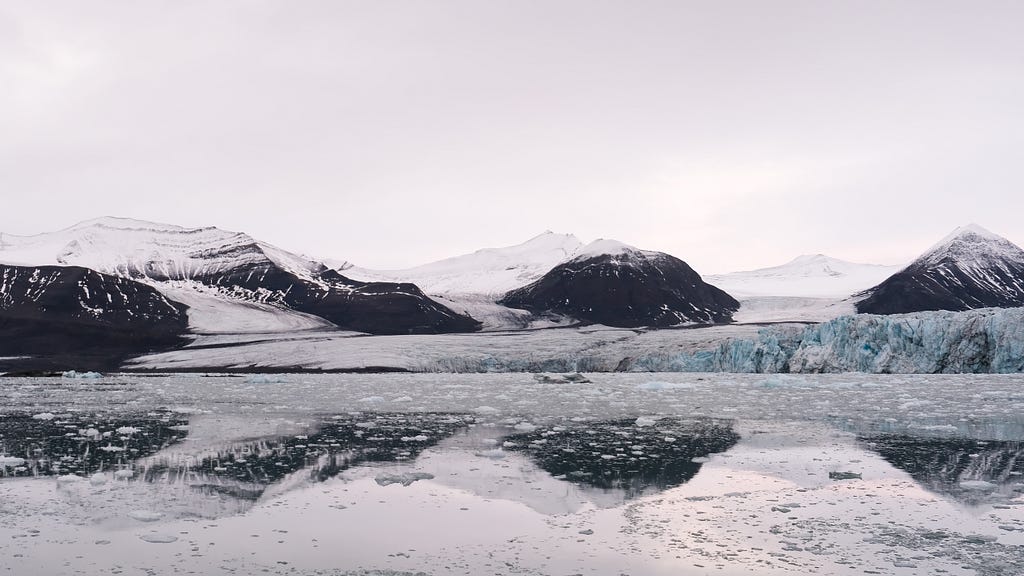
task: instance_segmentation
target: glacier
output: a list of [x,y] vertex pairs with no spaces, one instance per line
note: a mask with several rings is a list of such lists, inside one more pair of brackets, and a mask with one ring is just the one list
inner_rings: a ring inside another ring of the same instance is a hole
[[763,373],[828,373],[851,372],[907,374],[916,373],[1016,373],[1024,371],[1024,308],[1003,309],[992,308],[961,312],[931,312],[896,315],[848,315],[798,330],[791,327],[768,327],[760,330],[755,338],[727,338],[711,349],[673,354],[651,354],[633,360],[624,368],[634,371],[725,372]]
[[136,358],[124,368],[160,371],[205,370],[249,371],[295,369],[334,371],[372,371],[393,370],[442,373],[524,372],[730,372],[741,373],[1024,373],[1024,308],[984,309],[961,312],[922,312],[899,315],[847,315],[820,324],[722,325],[702,328],[657,330],[612,328],[601,326],[463,334],[368,337],[350,333],[319,331],[263,335],[200,335],[185,348]]

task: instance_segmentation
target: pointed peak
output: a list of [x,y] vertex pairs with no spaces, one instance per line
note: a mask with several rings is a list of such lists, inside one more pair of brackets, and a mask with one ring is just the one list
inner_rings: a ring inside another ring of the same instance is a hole
[[924,253],[929,254],[944,249],[956,242],[966,242],[976,244],[980,244],[992,242],[1009,242],[1008,240],[990,231],[975,223],[971,223],[966,225],[958,227],[935,244]]

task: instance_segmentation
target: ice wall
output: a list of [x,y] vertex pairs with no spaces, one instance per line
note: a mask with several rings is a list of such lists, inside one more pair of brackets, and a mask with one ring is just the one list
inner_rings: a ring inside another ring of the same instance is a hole
[[783,372],[806,373],[851,372],[887,373],[1014,373],[1024,371],[1024,308],[985,309],[962,312],[924,312],[900,315],[860,315],[846,316],[799,330],[788,327],[762,329],[755,339],[725,339],[708,349],[671,354],[656,352],[633,358],[622,368],[633,371]]

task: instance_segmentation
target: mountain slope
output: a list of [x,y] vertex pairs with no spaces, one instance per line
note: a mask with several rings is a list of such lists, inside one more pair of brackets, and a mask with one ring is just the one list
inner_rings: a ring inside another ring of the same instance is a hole
[[863,293],[864,298],[855,305],[859,313],[889,314],[936,310],[960,311],[988,307],[1013,307],[1024,306],[1024,251],[1013,243],[976,225],[959,228],[935,245],[904,269]]
[[[0,356],[24,354],[52,358],[68,367],[115,367],[123,358],[186,343],[182,336],[187,328],[186,306],[168,299],[155,289],[145,284],[79,267],[24,267],[0,265]],[[71,358],[85,360],[72,362]]]
[[103,218],[85,222],[59,232],[23,237],[5,235],[0,250],[0,263],[76,265],[106,273],[147,282],[157,287],[172,281],[179,290],[184,281],[215,289],[216,295],[231,303],[241,302],[317,316],[339,327],[377,334],[462,332],[479,329],[477,322],[427,298],[415,285],[404,283],[361,282],[349,279],[319,263],[292,254],[256,240],[245,234],[226,231],[211,227],[195,229],[119,218]]
[[729,322],[740,304],[723,291],[706,283],[683,261],[664,253],[644,251],[610,240],[599,240],[580,249],[574,258],[557,266],[533,283],[507,293],[499,303],[540,313],[566,315],[583,321],[619,327],[655,326],[664,327],[690,323],[710,323]]

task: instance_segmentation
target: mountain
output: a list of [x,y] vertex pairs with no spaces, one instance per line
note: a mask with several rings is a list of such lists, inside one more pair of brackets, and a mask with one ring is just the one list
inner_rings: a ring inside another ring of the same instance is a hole
[[875,285],[899,270],[900,266],[890,266],[854,263],[818,254],[800,256],[782,265],[754,270],[707,276],[706,280],[737,297],[760,296],[809,297],[815,298],[846,297]]
[[506,306],[525,309],[535,313],[564,315],[583,321],[619,327],[634,327],[647,326],[664,327],[690,323],[710,323],[729,322],[740,304],[725,292],[704,282],[686,263],[668,254],[640,250],[612,240],[598,240],[578,250],[571,259],[558,265],[531,284],[508,292],[499,302]]
[[864,298],[855,304],[859,313],[887,314],[938,310],[959,311],[990,307],[1024,307],[1024,250],[1004,238],[973,224],[957,229],[931,248],[905,268],[862,294]]
[[572,257],[584,244],[572,234],[558,234],[548,231],[523,243],[508,247],[482,249],[474,252],[403,270],[378,271],[341,264],[337,268],[351,278],[367,281],[394,281],[401,280],[416,283],[424,292],[433,295],[475,294],[499,297],[508,291],[525,285],[536,280],[557,265]]
[[[345,329],[378,334],[463,332],[479,329],[479,323],[428,298],[415,285],[407,283],[365,282],[350,279],[319,263],[290,253],[254,239],[246,234],[227,231],[213,227],[190,228],[119,218],[102,218],[82,223],[58,232],[24,237],[5,235],[0,243],[0,264],[79,266],[103,273],[136,280],[209,304],[211,298],[224,301],[226,306],[247,305],[264,311],[277,310],[284,314],[299,313],[305,321],[311,316]],[[196,309],[216,316],[217,305],[207,310],[201,306]]]
[[533,282],[557,265],[567,260],[584,245],[575,236],[547,231],[523,243],[509,247],[489,248],[403,270],[375,270],[357,267],[347,262],[325,261],[329,265],[349,277],[365,281],[410,281],[421,287],[425,293],[449,307],[481,321],[485,330],[503,330],[550,326],[551,319],[539,319],[527,311],[499,305],[495,302],[510,290]]
[[0,265],[0,356],[28,355],[55,359],[65,367],[100,369],[116,367],[124,358],[186,343],[182,335],[187,331],[186,306],[168,299],[155,289],[139,282],[75,266],[57,266],[27,267]]

